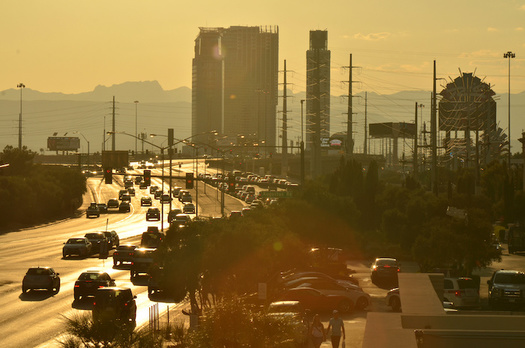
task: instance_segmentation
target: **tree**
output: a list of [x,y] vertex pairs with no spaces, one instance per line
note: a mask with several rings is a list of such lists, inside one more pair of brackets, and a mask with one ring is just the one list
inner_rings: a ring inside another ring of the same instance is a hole
[[0,163],[5,164],[9,164],[9,166],[3,169],[5,175],[9,176],[16,175],[28,175],[32,166],[32,161],[36,153],[29,150],[24,145],[22,149],[12,147],[14,146],[7,145],[4,149],[2,153],[0,153]]

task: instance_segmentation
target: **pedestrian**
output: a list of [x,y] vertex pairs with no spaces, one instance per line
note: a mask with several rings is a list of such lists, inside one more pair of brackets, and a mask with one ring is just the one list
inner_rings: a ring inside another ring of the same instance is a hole
[[344,324],[343,320],[339,317],[339,314],[337,310],[333,310],[333,317],[329,319],[329,324],[327,330],[329,332],[331,328],[331,339],[332,347],[334,348],[338,348],[341,340],[341,335],[344,343],[345,337],[345,331]]
[[315,314],[313,318],[313,320],[312,324],[310,328],[310,334],[313,344],[315,348],[319,348],[321,345],[326,339],[326,333],[324,327],[324,326],[320,320],[320,318],[319,314]]

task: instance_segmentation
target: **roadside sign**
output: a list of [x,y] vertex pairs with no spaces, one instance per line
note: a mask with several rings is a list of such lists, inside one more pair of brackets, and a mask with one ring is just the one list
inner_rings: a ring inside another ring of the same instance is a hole
[[287,198],[292,197],[292,192],[286,191],[260,191],[261,197],[264,198]]

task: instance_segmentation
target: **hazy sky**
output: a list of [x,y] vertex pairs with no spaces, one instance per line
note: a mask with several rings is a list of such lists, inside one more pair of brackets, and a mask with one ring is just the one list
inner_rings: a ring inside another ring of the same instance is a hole
[[347,79],[348,73],[341,68],[349,63],[349,54],[353,53],[353,65],[361,67],[354,75],[356,91],[366,91],[389,94],[402,90],[432,90],[432,60],[437,60],[438,77],[457,77],[459,68],[464,72],[473,72],[492,85],[498,94],[507,92],[508,60],[503,58],[503,52],[512,51],[517,55],[511,62],[511,92],[516,93],[525,91],[525,0],[444,0],[438,1],[416,0],[327,0],[323,1],[269,0],[265,1],[237,0],[196,0],[191,2],[171,0],[91,0],[87,1],[71,0],[1,0],[0,5],[0,90],[14,88],[21,81],[29,88],[45,92],[77,93],[91,91],[98,85],[108,86],[128,81],[157,80],[165,90],[184,86],[191,87],[191,61],[193,57],[194,41],[201,27],[226,27],[234,25],[262,26],[279,26],[279,64],[281,69],[286,58],[288,69],[295,72],[288,77],[295,91],[305,90],[305,52],[308,48],[309,30],[328,30],[328,46],[332,53],[332,94],[345,94],[347,86],[339,82]]

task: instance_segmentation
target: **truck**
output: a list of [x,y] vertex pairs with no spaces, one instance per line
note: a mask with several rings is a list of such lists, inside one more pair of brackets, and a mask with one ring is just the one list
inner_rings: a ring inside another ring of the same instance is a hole
[[525,251],[525,226],[514,226],[510,227],[508,235],[508,250],[510,254],[516,253],[517,252],[521,252]]

